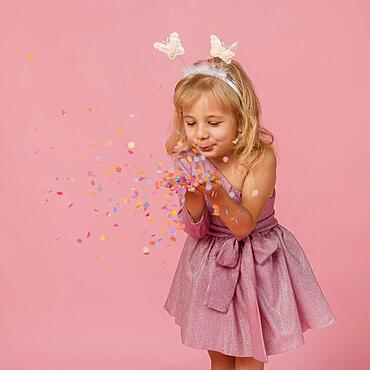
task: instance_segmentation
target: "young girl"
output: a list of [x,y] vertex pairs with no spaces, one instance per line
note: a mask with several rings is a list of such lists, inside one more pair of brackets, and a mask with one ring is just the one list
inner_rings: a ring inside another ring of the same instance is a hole
[[[164,308],[175,318],[175,323],[180,326],[182,343],[190,347],[208,350],[212,370],[263,369],[268,360],[267,356],[287,351],[304,344],[303,334],[307,329],[321,328],[333,323],[335,319],[315,277],[306,255],[293,234],[279,223],[275,215],[276,152],[273,146],[274,137],[260,122],[260,104],[251,81],[237,60],[228,63],[216,57],[194,63],[184,78],[176,84],[174,95],[175,114],[171,134],[166,143],[168,154],[174,157],[174,166],[179,175],[186,177],[194,184],[183,192],[179,191],[179,218],[187,236]],[[206,177],[213,174],[211,181]]]

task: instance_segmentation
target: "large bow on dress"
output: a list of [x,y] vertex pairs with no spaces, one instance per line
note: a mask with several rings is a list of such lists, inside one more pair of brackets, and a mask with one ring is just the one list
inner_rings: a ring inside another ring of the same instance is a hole
[[274,210],[271,215],[257,222],[255,229],[247,237],[243,239],[241,246],[235,236],[226,226],[211,224],[207,233],[218,237],[225,238],[222,242],[215,260],[215,267],[211,275],[204,302],[208,307],[226,313],[233,298],[239,275],[243,248],[252,248],[254,257],[258,264],[263,264],[266,259],[274,253],[278,246],[278,241],[264,243],[265,234],[278,224],[277,220],[274,216]]

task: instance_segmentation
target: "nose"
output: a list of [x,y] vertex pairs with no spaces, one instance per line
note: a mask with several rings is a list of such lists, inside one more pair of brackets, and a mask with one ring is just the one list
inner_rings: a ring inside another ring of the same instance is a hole
[[200,140],[204,138],[208,138],[208,135],[207,126],[202,124],[199,124],[198,126],[197,124],[196,137],[199,141]]

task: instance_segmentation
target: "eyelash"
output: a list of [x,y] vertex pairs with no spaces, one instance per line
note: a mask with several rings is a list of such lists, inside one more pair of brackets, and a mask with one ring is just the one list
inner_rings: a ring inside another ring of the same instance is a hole
[[[221,121],[219,122],[209,122],[211,125],[216,126],[221,123],[223,122]],[[189,123],[188,121],[187,125],[189,126],[193,126],[195,123],[196,122],[191,122]]]

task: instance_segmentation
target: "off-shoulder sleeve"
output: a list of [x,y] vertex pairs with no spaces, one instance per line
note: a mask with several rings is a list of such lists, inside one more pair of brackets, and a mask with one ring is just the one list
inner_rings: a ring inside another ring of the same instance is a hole
[[[203,238],[207,232],[210,224],[211,216],[210,212],[206,204],[205,204],[200,220],[197,222],[195,222],[185,205],[185,201],[186,189],[181,188],[177,193],[179,201],[179,206],[178,215],[181,221],[184,225],[184,230],[186,233],[194,238],[199,239]],[[192,167],[186,158],[181,158],[177,157],[174,161],[174,169],[178,168],[184,176],[191,175],[192,171]]]

